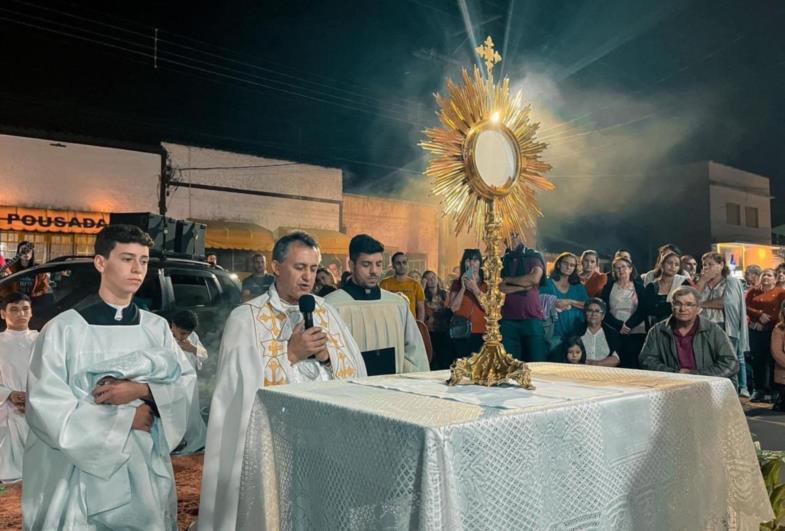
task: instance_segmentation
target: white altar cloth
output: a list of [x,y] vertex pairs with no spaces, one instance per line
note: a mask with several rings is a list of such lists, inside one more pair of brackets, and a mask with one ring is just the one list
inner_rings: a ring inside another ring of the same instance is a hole
[[757,529],[760,522],[773,518],[744,415],[731,382],[725,379],[562,364],[530,363],[536,389],[531,391],[515,388],[493,389],[471,386],[452,388],[443,385],[448,371],[264,388],[258,392],[246,441],[237,529],[292,529],[557,530],[618,529],[642,530]]

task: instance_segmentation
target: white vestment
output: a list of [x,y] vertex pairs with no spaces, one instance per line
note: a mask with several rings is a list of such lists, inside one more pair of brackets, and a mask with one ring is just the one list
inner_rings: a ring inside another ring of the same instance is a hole
[[377,300],[355,300],[347,291],[340,289],[327,295],[325,300],[337,310],[347,325],[362,352],[391,348],[395,349],[395,363],[396,373],[429,371],[429,364],[423,340],[414,317],[409,309],[408,301],[399,295],[380,288],[381,298]]
[[[35,343],[29,372],[27,419],[31,430],[26,443],[23,498],[24,529],[104,530],[109,529],[140,530],[177,530],[177,506],[174,476],[169,455],[179,444],[184,434],[195,378],[192,367],[176,344],[167,321],[132,304],[122,311],[124,318],[115,324],[88,322],[85,314],[73,309],[60,314],[45,326]],[[141,400],[118,406],[95,403],[92,394],[97,383],[106,376],[148,383],[158,414],[150,432],[132,429],[134,413]],[[114,314],[115,310],[96,298],[97,302],[88,306],[100,314]]]
[[8,399],[12,391],[25,392],[28,368],[33,344],[38,332],[33,330],[18,331],[8,330],[0,334],[0,483],[22,479],[24,444],[28,431],[28,426],[23,413]]
[[[198,380],[193,392],[186,430],[183,441],[186,445],[176,452],[181,455],[196,453],[205,447],[207,428],[201,413]],[[186,339],[196,346],[196,353],[182,351],[195,371],[200,370],[208,354],[197,333],[194,330]]]
[[302,318],[297,305],[290,305],[281,300],[274,283],[266,293],[249,301],[235,309],[228,318],[222,337],[216,387],[212,398],[204,463],[198,523],[199,530],[232,530],[236,528],[241,473],[248,423],[257,390],[265,386],[344,378],[362,377],[366,375],[365,367],[357,345],[337,312],[321,298],[314,296],[316,308],[313,314],[313,324],[323,330],[328,338],[329,366],[323,365],[314,359],[307,359],[292,365],[287,356],[288,341],[294,327]]

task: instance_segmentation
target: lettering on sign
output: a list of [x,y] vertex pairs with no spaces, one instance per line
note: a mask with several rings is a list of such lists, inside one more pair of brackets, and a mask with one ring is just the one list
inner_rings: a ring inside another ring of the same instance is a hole
[[109,214],[97,212],[86,212],[64,211],[37,209],[28,209],[12,207],[0,207],[0,230],[34,231],[43,232],[94,233],[99,231],[108,224]]

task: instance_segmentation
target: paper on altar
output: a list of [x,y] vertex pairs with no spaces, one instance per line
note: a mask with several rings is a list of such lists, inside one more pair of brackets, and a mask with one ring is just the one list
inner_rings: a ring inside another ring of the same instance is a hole
[[351,383],[366,386],[383,388],[408,393],[456,401],[486,407],[505,409],[526,409],[552,405],[571,401],[592,399],[615,396],[650,390],[643,387],[638,388],[629,386],[622,387],[596,386],[560,381],[552,381],[535,378],[531,381],[536,389],[528,390],[513,385],[507,386],[487,387],[475,385],[448,386],[443,378],[410,378],[400,375],[348,380]]

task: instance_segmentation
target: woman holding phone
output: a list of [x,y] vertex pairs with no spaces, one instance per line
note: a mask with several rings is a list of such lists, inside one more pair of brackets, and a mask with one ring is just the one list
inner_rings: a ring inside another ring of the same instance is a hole
[[[487,285],[484,281],[484,273],[482,269],[482,256],[479,249],[465,249],[460,263],[460,276],[452,283],[447,301],[447,306],[459,320],[463,319],[467,321],[467,332],[469,332],[468,324],[470,323],[470,333],[465,334],[465,337],[457,337],[453,334],[456,356],[465,357],[479,351],[483,343],[482,337],[486,330],[485,311],[480,301],[480,295],[487,290]],[[450,328],[455,329],[455,317],[453,317]]]

